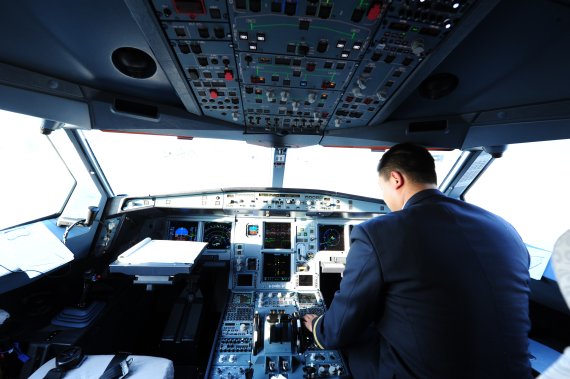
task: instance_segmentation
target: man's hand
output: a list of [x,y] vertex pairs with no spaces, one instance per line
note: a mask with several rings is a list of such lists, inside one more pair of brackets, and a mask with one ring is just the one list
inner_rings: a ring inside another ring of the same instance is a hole
[[318,317],[317,315],[313,314],[305,314],[307,315],[303,316],[303,321],[304,325],[308,330],[308,331],[312,333],[313,329],[313,327],[312,323],[314,319]]

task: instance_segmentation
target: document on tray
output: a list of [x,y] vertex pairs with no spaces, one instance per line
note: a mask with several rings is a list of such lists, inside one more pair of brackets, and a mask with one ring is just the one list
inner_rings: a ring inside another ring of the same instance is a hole
[[27,274],[29,278],[33,278],[65,264],[73,260],[75,255],[42,223],[37,223],[7,230],[0,232],[0,276],[6,275],[12,272],[21,270]]

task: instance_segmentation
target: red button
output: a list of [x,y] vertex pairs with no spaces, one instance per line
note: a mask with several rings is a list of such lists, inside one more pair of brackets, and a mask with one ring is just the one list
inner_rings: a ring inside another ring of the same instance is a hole
[[227,81],[233,80],[233,75],[232,71],[228,70],[229,71],[225,71],[225,80],[229,80]]
[[211,90],[210,91],[210,96],[213,100],[214,99],[218,98],[218,94],[217,90],[213,89]]
[[381,7],[380,4],[374,4],[370,9],[367,16],[368,20],[373,21],[375,21],[379,16],[381,11]]

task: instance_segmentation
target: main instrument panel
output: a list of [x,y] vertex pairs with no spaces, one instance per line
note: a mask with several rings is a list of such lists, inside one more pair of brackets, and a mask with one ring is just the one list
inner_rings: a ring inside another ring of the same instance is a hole
[[[154,217],[140,217],[147,223],[140,229],[152,231],[156,238],[175,240],[208,242],[204,254],[206,260],[225,261],[229,264],[229,295],[210,358],[208,378],[318,378],[322,377],[349,378],[350,374],[341,352],[334,350],[322,350],[315,345],[312,335],[301,325],[304,314],[323,314],[326,309],[320,282],[323,274],[342,274],[350,243],[350,232],[354,226],[372,217],[389,212],[383,201],[323,191],[315,192],[281,189],[244,189],[173,196],[125,198],[114,204],[117,215],[154,214]],[[104,222],[117,230],[114,217]],[[101,233],[108,239],[113,239],[108,233]]]
[[320,134],[329,129],[357,127],[371,124],[380,110],[412,73],[445,39],[472,7],[474,0],[367,0],[354,1],[306,0],[152,0],[151,5],[156,20],[184,79],[204,115],[240,126],[248,133],[270,132],[304,134]]

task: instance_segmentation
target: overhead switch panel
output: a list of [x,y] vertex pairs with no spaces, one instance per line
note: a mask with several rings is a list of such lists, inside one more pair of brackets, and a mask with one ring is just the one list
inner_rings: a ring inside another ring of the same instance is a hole
[[323,134],[327,129],[360,127],[368,125],[408,78],[442,42],[472,7],[476,0],[465,0],[456,2],[395,0],[385,1],[247,0],[222,1],[218,0],[149,0],[193,95],[206,116],[225,121],[248,133]]

